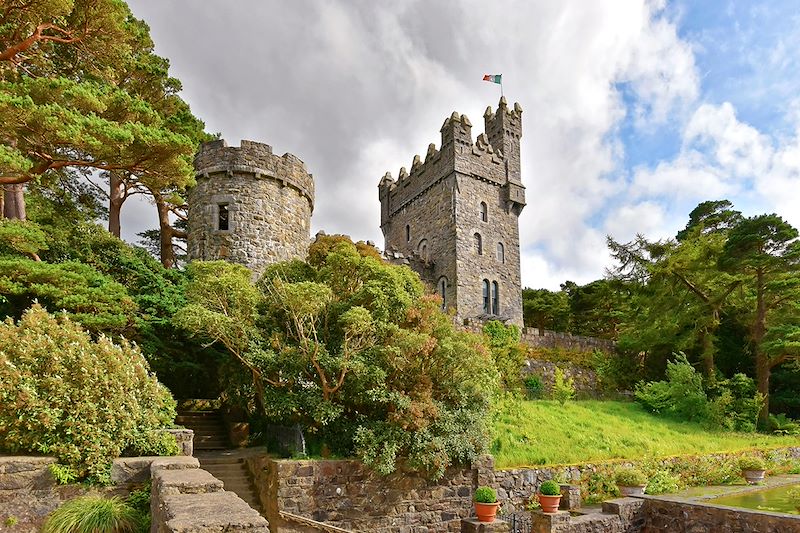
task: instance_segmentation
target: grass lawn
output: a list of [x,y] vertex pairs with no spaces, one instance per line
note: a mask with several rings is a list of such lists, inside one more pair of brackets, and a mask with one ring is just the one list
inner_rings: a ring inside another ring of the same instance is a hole
[[549,464],[566,464],[636,458],[737,451],[749,449],[800,445],[800,437],[772,436],[754,433],[750,434],[711,431],[698,424],[671,420],[654,416],[635,403],[612,401],[572,401],[562,407],[556,401],[521,401],[497,418],[495,425],[495,436],[491,450],[497,468],[508,468]]

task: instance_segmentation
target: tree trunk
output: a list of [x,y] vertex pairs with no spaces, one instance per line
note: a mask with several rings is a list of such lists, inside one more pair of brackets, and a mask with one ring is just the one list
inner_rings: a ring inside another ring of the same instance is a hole
[[109,208],[108,231],[117,237],[121,237],[121,209],[125,199],[125,182],[118,176],[116,172],[110,172],[109,183]]
[[3,194],[4,198],[3,205],[3,216],[9,219],[26,220],[26,210],[24,194],[24,184],[10,184],[3,186]]
[[713,340],[713,336],[707,331],[703,331],[701,334],[701,344],[702,348],[701,357],[703,361],[704,373],[710,384],[716,378],[715,368],[715,358]]
[[757,349],[756,358],[756,374],[757,388],[764,398],[764,402],[758,416],[758,422],[760,427],[765,427],[768,421],[769,411],[769,385],[771,373],[771,366],[767,356]]
[[160,256],[162,264],[165,268],[173,268],[175,264],[175,254],[173,244],[173,237],[174,231],[169,219],[169,209],[161,194],[154,194],[154,197],[158,213],[160,232]]
[[763,427],[768,422],[769,408],[769,386],[771,367],[769,359],[767,355],[763,353],[761,344],[764,338],[766,331],[765,275],[762,268],[758,268],[756,272],[756,287],[757,299],[756,316],[753,328],[752,335],[755,348],[756,368],[756,376],[758,387],[758,391],[764,395],[764,403],[758,417],[759,425]]

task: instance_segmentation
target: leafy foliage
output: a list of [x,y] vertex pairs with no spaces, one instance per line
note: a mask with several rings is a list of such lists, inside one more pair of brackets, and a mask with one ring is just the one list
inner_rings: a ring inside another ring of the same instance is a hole
[[483,330],[488,339],[488,344],[493,357],[495,366],[500,373],[501,383],[505,390],[518,390],[520,382],[521,373],[526,357],[526,348],[520,344],[520,332],[518,327],[514,325],[504,325],[501,321],[491,320],[484,325]]
[[647,485],[648,480],[645,474],[639,469],[629,467],[618,470],[615,475],[615,481],[618,486],[624,486],[633,487]]
[[553,399],[559,402],[563,406],[568,401],[574,398],[575,394],[574,379],[571,377],[567,378],[564,371],[560,367],[556,367],[555,371],[553,388],[552,393]]
[[493,488],[486,486],[481,486],[475,491],[474,500],[475,502],[484,503],[493,503],[497,502],[497,497],[496,492]]
[[739,459],[738,464],[739,468],[743,471],[748,470],[753,470],[757,471],[766,469],[766,465],[763,459],[757,457],[751,456],[747,456]]
[[559,484],[552,480],[547,480],[541,483],[538,490],[540,494],[545,495],[555,496],[560,495],[560,488]]
[[49,515],[42,529],[43,533],[134,533],[140,529],[141,517],[139,512],[119,497],[106,498],[99,496],[86,496],[67,501]]
[[527,399],[537,399],[542,396],[544,389],[544,385],[540,376],[533,374],[529,374],[524,378],[523,382]]
[[687,360],[685,354],[676,354],[676,360],[668,363],[665,381],[641,383],[636,386],[635,397],[646,409],[682,420],[704,420],[708,418],[708,404],[707,397],[703,389],[701,377]]
[[74,468],[78,475],[89,475],[101,480],[106,478],[111,458],[119,456],[125,448],[134,445],[142,434],[171,424],[175,414],[175,401],[148,371],[147,364],[138,349],[124,340],[119,345],[102,335],[95,341],[67,316],[57,320],[37,304],[24,313],[17,325],[10,318],[0,325],[0,378],[4,384],[0,392],[0,447],[9,451],[39,452],[55,455],[61,463]]
[[241,398],[254,415],[285,424],[299,423],[326,442],[334,453],[345,455],[355,452],[364,462],[385,473],[393,471],[402,457],[409,467],[439,478],[450,463],[470,461],[484,449],[486,438],[486,413],[491,395],[497,390],[497,374],[490,355],[477,336],[455,330],[450,319],[439,310],[436,296],[426,296],[419,278],[409,269],[387,265],[349,242],[339,241],[323,259],[316,259],[314,264],[295,261],[269,267],[256,286],[251,283],[249,270],[222,262],[194,263],[189,266],[188,305],[176,315],[177,322],[199,337],[218,342],[228,351],[239,373],[238,386],[225,391],[229,398]]

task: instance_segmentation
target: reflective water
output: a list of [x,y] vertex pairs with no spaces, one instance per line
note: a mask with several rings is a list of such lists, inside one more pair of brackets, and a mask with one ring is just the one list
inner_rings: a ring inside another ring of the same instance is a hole
[[761,510],[795,514],[800,514],[797,509],[794,503],[790,501],[787,493],[792,489],[800,487],[800,485],[787,485],[779,487],[742,493],[705,500],[706,503]]

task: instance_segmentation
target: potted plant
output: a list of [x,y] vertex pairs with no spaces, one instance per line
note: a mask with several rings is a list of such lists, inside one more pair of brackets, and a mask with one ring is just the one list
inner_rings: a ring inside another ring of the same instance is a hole
[[560,485],[552,479],[544,482],[539,486],[538,495],[539,502],[544,513],[553,513],[557,512],[559,507],[561,498]]
[[745,478],[748,484],[754,485],[763,481],[766,473],[766,466],[763,460],[758,457],[743,457],[739,459],[739,466],[742,472],[743,477]]
[[496,492],[493,488],[486,486],[481,486],[475,491],[474,500],[474,504],[477,517],[480,522],[492,522],[495,518],[499,504],[496,496]]
[[615,476],[615,480],[620,493],[624,497],[638,495],[643,495],[647,484],[647,479],[644,473],[635,468],[624,468],[617,471]]

